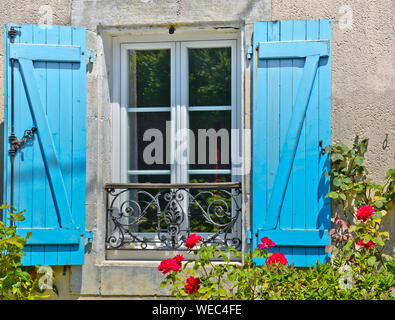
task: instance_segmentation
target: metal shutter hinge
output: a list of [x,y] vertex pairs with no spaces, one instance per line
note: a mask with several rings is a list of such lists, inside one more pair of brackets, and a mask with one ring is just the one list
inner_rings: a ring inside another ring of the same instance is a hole
[[20,31],[16,30],[17,29],[21,29],[21,27],[19,26],[13,26],[8,29],[8,35],[10,38],[10,43],[14,43],[14,41],[16,37]]
[[90,245],[93,241],[93,232],[91,231],[85,231],[85,237],[88,241],[88,242]]
[[253,235],[252,236],[252,231],[251,229],[247,231],[247,243],[250,244],[252,243],[252,239]]
[[86,51],[82,52],[82,55],[85,55],[89,62],[89,63],[93,63],[95,59],[94,58],[94,52],[90,50],[84,50]]
[[253,55],[253,47],[252,45],[248,47],[247,50],[247,60],[251,60]]

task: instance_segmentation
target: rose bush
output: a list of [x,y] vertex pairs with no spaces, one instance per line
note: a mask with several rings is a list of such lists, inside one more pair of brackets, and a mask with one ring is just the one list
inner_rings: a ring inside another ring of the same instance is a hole
[[[14,223],[10,226],[0,220],[0,300],[26,300],[24,299],[32,300],[38,298],[44,298],[48,297],[40,287],[40,275],[36,266],[23,266],[22,259],[25,254],[23,250],[27,240],[31,235],[30,231],[26,237],[19,236],[15,224],[19,221],[23,221],[25,218],[23,214],[24,211],[19,212],[15,209],[11,210],[11,205],[1,205],[0,210],[7,210],[7,218]],[[56,292],[56,288],[53,288],[54,292]]]
[[[367,149],[368,140],[355,143],[352,149],[340,143],[326,149],[331,152],[332,168],[327,174],[331,179],[332,190],[328,195],[335,203],[335,214],[332,220],[333,227],[329,232],[332,238],[332,244],[327,246],[326,251],[330,256],[330,260],[323,264],[317,263],[306,269],[297,268],[288,262],[284,254],[275,249],[275,242],[267,237],[261,238],[257,248],[251,253],[241,253],[229,246],[224,252],[215,246],[205,245],[196,234],[190,235],[186,241],[186,246],[197,258],[183,263],[184,258],[160,264],[169,265],[167,269],[162,266],[160,271],[168,270],[167,275],[161,284],[162,288],[169,285],[171,294],[179,298],[202,299],[372,299],[395,299],[395,256],[386,255],[383,251],[389,237],[389,231],[383,231],[382,218],[394,209],[395,197],[395,169],[388,170],[384,186],[374,183],[366,179],[367,169],[363,166],[364,154]],[[220,258],[223,263],[213,263]],[[198,243],[200,248],[194,249]]]

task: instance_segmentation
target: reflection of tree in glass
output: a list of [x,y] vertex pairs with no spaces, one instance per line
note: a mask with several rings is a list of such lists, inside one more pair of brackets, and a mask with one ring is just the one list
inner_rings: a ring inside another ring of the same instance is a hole
[[145,50],[131,51],[129,59],[130,93],[130,105],[136,107],[163,107],[170,106],[170,75],[171,71],[170,66],[170,50],[166,49],[167,50]]
[[[223,145],[230,153],[230,144],[226,145],[226,140],[222,141],[218,135],[217,142],[217,150],[209,150],[212,147],[211,142],[207,137],[204,141],[199,141],[199,129],[204,129],[206,130],[213,129],[217,132],[222,129],[226,129],[228,134],[228,143],[231,143],[231,111],[205,111],[199,112],[191,111],[189,114],[190,120],[189,122],[190,128],[194,133],[196,145],[195,150],[195,164],[191,164],[190,169],[230,169],[230,155],[226,162],[225,159],[221,159],[221,149]],[[206,147],[206,158],[203,163],[199,163],[199,159],[198,148],[200,143],[204,143]],[[216,160],[214,163],[210,163],[209,155],[214,151],[216,152]],[[215,182],[219,182],[217,179]]]
[[231,105],[231,48],[205,48],[201,49],[188,49],[189,59],[189,106],[218,106]]

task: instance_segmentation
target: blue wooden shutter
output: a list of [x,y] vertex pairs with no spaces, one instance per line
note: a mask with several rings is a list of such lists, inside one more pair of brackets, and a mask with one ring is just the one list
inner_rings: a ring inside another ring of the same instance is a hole
[[323,262],[326,258],[325,247],[329,241],[327,230],[330,228],[330,201],[324,198],[329,189],[329,181],[324,175],[330,164],[328,155],[321,153],[322,148],[330,144],[331,114],[331,62],[330,55],[331,33],[331,20],[314,20],[312,21],[292,21],[258,22],[254,23],[253,38],[253,117],[252,132],[253,156],[253,201],[253,246],[256,247],[262,237],[269,236],[277,245],[274,250],[284,253],[290,263],[300,266],[309,266],[317,261]]
[[[13,193],[13,206],[18,210],[25,210],[26,220],[17,223],[19,234],[24,235],[28,232],[33,232],[25,248],[26,256],[23,261],[25,265],[83,265],[85,242],[86,139],[86,33],[84,28],[74,28],[66,26],[7,25],[4,30],[5,50],[5,156],[5,203],[11,204],[11,193]],[[11,146],[8,138],[11,134],[12,123],[11,58],[14,62],[14,131],[17,139],[21,139],[26,129],[36,128],[34,139],[23,148],[15,151],[13,189],[11,191],[11,157],[9,153]],[[12,27],[18,31],[12,44],[9,33]]]

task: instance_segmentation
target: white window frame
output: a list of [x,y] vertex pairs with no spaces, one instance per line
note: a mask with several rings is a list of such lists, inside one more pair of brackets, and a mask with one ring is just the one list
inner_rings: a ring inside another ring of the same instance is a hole
[[[121,36],[113,38],[113,81],[112,124],[112,182],[128,183],[127,166],[127,143],[126,134],[128,126],[127,122],[128,107],[128,77],[127,58],[128,50],[139,49],[171,49],[171,104],[169,108],[152,108],[156,111],[171,112],[171,120],[178,114],[177,128],[172,126],[171,133],[174,138],[176,130],[188,127],[188,111],[231,110],[231,129],[241,130],[241,75],[242,77],[240,33],[211,34],[195,32],[191,33],[186,32],[176,37],[159,37],[154,35],[142,36]],[[188,48],[208,48],[210,47],[231,47],[232,62],[231,67],[231,95],[231,106],[214,106],[188,107]],[[240,182],[240,164],[237,172],[235,166],[228,170],[188,170],[187,165],[177,164],[176,160],[172,162],[170,183],[188,183],[189,174],[231,174],[232,181]],[[237,136],[232,135],[231,144],[231,159],[240,158],[241,150],[241,133]],[[241,223],[239,223],[234,233],[241,239]],[[171,139],[170,152],[172,156],[176,147],[173,139]],[[145,174],[159,174],[155,169]],[[149,257],[148,251],[144,250],[143,258]],[[182,73],[183,77],[174,75],[180,74],[182,69],[187,70]],[[151,111],[149,107],[140,112]],[[150,234],[138,233],[143,236]],[[176,164],[180,168],[173,168]],[[119,255],[116,251],[115,256]]]

